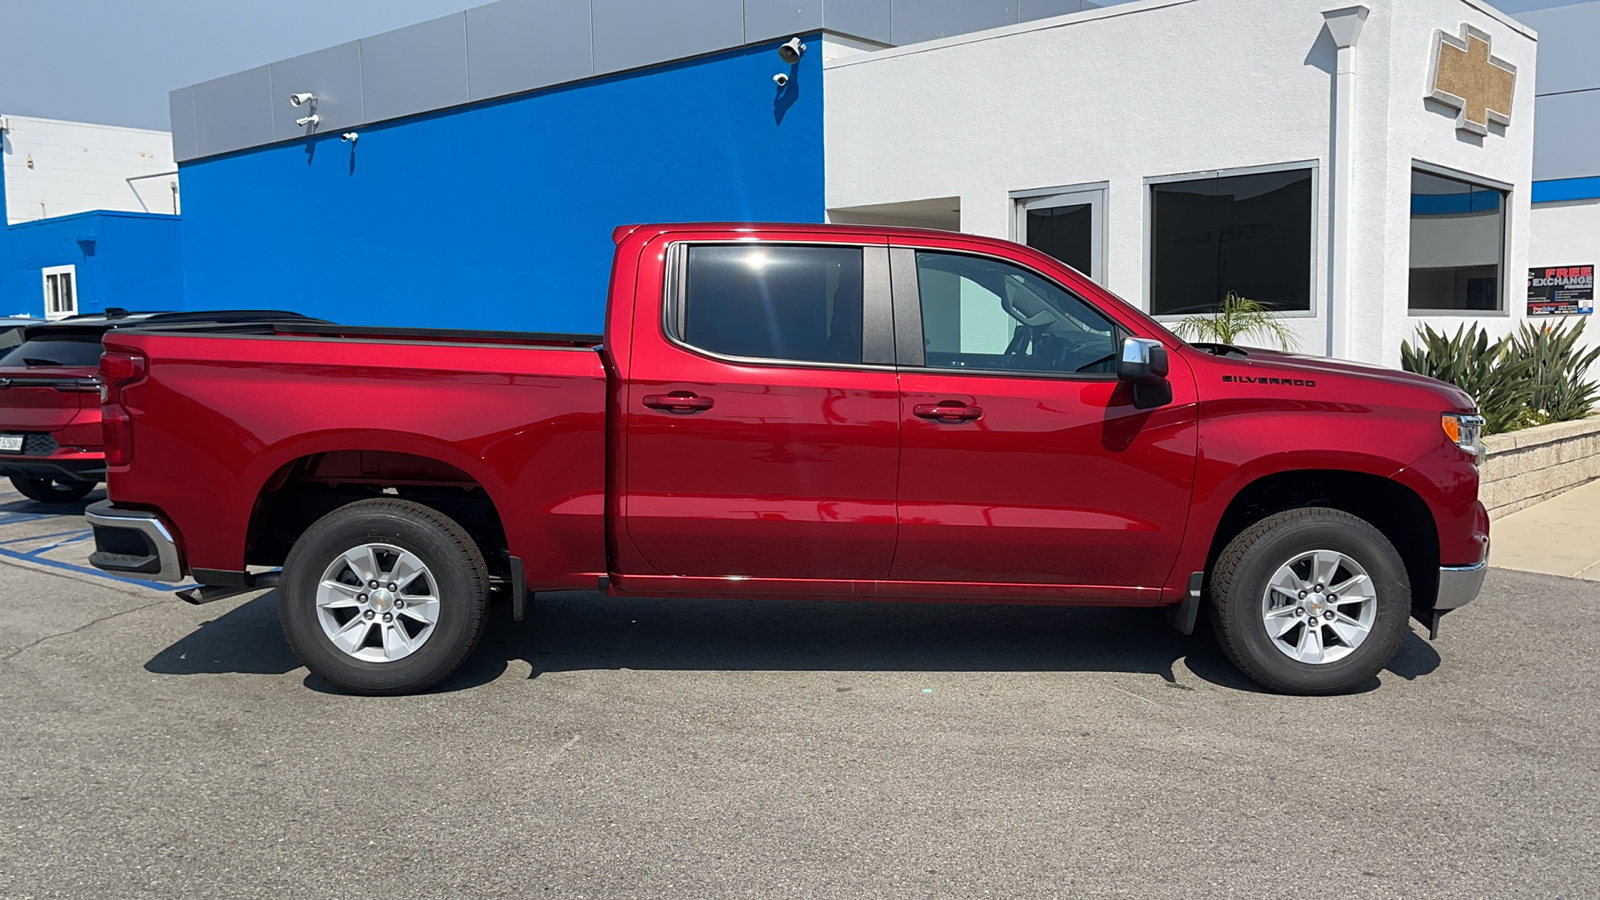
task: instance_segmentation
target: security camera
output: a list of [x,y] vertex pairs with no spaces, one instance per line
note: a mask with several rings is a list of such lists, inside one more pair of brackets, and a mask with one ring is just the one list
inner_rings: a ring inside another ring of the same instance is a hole
[[800,37],[793,37],[779,48],[778,52],[784,63],[792,65],[799,62],[807,47]]
[[356,132],[346,132],[341,135],[341,142],[348,143],[354,143],[358,141],[360,135]]
[[778,73],[773,76],[773,81],[779,89],[784,88],[789,83],[790,77],[784,73]]
[[320,115],[313,114],[296,120],[296,125],[302,127],[311,126],[315,126],[320,123]]
[[314,103],[317,99],[315,95],[311,93],[293,93],[289,101],[293,107],[297,108],[307,103]]

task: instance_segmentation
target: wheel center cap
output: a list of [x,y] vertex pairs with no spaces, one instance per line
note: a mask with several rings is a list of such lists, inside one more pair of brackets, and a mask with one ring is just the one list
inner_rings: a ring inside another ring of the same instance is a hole
[[1322,616],[1326,610],[1326,605],[1324,595],[1318,594],[1312,594],[1305,599],[1304,606],[1308,613],[1313,616]]
[[374,590],[369,594],[369,601],[371,606],[378,612],[386,612],[390,610],[393,605],[394,599],[393,593],[387,590],[380,589]]

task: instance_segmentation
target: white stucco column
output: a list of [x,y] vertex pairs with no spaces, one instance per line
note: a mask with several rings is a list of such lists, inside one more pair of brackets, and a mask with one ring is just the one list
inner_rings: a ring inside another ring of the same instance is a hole
[[1350,339],[1352,317],[1351,252],[1354,153],[1353,148],[1354,107],[1356,76],[1356,45],[1370,11],[1368,7],[1357,5],[1323,12],[1328,31],[1338,49],[1334,90],[1333,151],[1330,193],[1331,210],[1330,263],[1331,273],[1327,315],[1328,329],[1328,355],[1338,358],[1352,358]]

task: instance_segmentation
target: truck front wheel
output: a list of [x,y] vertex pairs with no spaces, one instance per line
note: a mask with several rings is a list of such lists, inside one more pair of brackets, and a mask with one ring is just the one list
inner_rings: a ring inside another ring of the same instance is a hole
[[1366,685],[1392,660],[1408,628],[1412,594],[1404,562],[1389,540],[1371,524],[1345,512],[1324,508],[1303,508],[1271,515],[1237,535],[1220,554],[1211,577],[1211,611],[1214,629],[1225,652],[1242,671],[1267,689],[1288,694],[1317,695],[1348,693]]
[[375,499],[349,504],[319,519],[295,543],[286,561],[279,591],[279,613],[285,636],[300,660],[313,672],[345,690],[365,694],[395,695],[422,691],[452,673],[472,652],[484,631],[489,578],[482,552],[457,522],[422,504],[394,499]]

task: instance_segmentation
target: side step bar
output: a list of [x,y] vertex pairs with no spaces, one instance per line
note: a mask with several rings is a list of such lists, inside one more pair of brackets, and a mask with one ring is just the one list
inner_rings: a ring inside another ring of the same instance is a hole
[[204,585],[176,592],[179,598],[193,605],[202,605],[247,593],[269,589],[277,586],[281,579],[281,569],[258,574],[244,573],[238,583],[227,585]]

